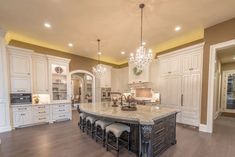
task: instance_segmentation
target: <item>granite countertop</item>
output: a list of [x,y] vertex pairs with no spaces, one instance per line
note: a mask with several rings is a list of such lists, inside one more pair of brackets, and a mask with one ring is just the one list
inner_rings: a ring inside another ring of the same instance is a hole
[[156,106],[141,105],[137,105],[137,110],[135,111],[122,111],[120,107],[112,107],[112,103],[108,102],[104,103],[100,102],[102,103],[83,103],[79,104],[79,107],[81,111],[86,113],[91,114],[98,116],[104,117],[117,119],[124,120],[135,121],[141,124],[146,125],[153,125],[155,120],[157,120],[165,117],[172,114],[179,112],[179,110],[173,109],[168,107]]

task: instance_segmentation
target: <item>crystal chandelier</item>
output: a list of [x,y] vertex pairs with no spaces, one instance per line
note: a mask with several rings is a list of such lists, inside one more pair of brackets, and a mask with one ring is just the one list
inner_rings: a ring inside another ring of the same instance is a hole
[[138,69],[143,69],[143,67],[149,64],[152,60],[152,50],[150,49],[148,50],[145,48],[145,44],[147,43],[143,42],[142,36],[143,37],[142,33],[143,31],[143,9],[145,5],[143,3],[139,5],[139,7],[141,10],[141,38],[140,42],[141,40],[140,46],[137,50],[135,54],[131,53],[129,59],[129,63],[133,63]]
[[100,47],[100,39],[97,39],[98,45],[98,55],[97,53],[98,59],[98,64],[92,68],[93,74],[96,76],[94,77],[101,78],[102,74],[103,76],[106,71],[106,68],[101,64],[100,63],[100,54],[101,56]]

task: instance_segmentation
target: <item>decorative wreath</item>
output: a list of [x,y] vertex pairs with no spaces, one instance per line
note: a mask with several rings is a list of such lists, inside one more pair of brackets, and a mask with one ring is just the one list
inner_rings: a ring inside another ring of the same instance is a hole
[[142,70],[137,68],[138,67],[134,67],[133,69],[133,73],[137,76],[141,75],[143,71]]
[[62,68],[58,66],[59,67],[55,67],[55,69],[56,73],[60,74],[63,73],[63,68]]

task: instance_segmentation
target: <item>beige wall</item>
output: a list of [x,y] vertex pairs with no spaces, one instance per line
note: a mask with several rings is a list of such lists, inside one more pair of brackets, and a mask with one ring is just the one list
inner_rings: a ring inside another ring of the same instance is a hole
[[210,46],[216,44],[230,40],[235,39],[235,18],[230,20],[229,20],[211,27],[205,29],[204,36],[205,43],[203,57],[203,66],[202,85],[202,91],[201,110],[201,122],[202,124],[206,124],[207,122],[207,108],[208,88],[208,80],[209,64],[209,60]]
[[[70,66],[70,71],[77,70],[86,70],[91,72],[92,71],[92,67],[96,65],[97,63],[97,61],[96,60],[85,57],[80,56],[64,52],[51,49],[34,45],[27,43],[22,42],[14,40],[10,41],[9,45],[18,47],[23,48],[34,50],[37,53],[46,54],[60,57],[67,58],[71,59]],[[119,67],[119,65],[109,64],[110,63],[101,62],[104,64],[110,65],[114,67]]]

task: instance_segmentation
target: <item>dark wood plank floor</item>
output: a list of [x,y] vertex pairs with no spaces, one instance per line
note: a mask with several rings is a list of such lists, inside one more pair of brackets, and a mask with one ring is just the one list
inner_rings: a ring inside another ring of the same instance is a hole
[[[97,143],[85,134],[81,132],[77,126],[78,116],[76,112],[73,115],[73,121],[62,122],[50,125],[43,125],[25,128],[6,133],[0,134],[3,143],[0,146],[0,157],[114,157],[116,156],[114,152],[108,152],[98,143]],[[223,117],[215,121],[215,133],[211,135],[204,133],[200,133],[195,129],[185,127],[181,126],[177,126],[177,143],[160,156],[163,157],[235,157],[235,118],[227,118]],[[127,151],[121,151],[120,157],[135,157],[135,154]]]

